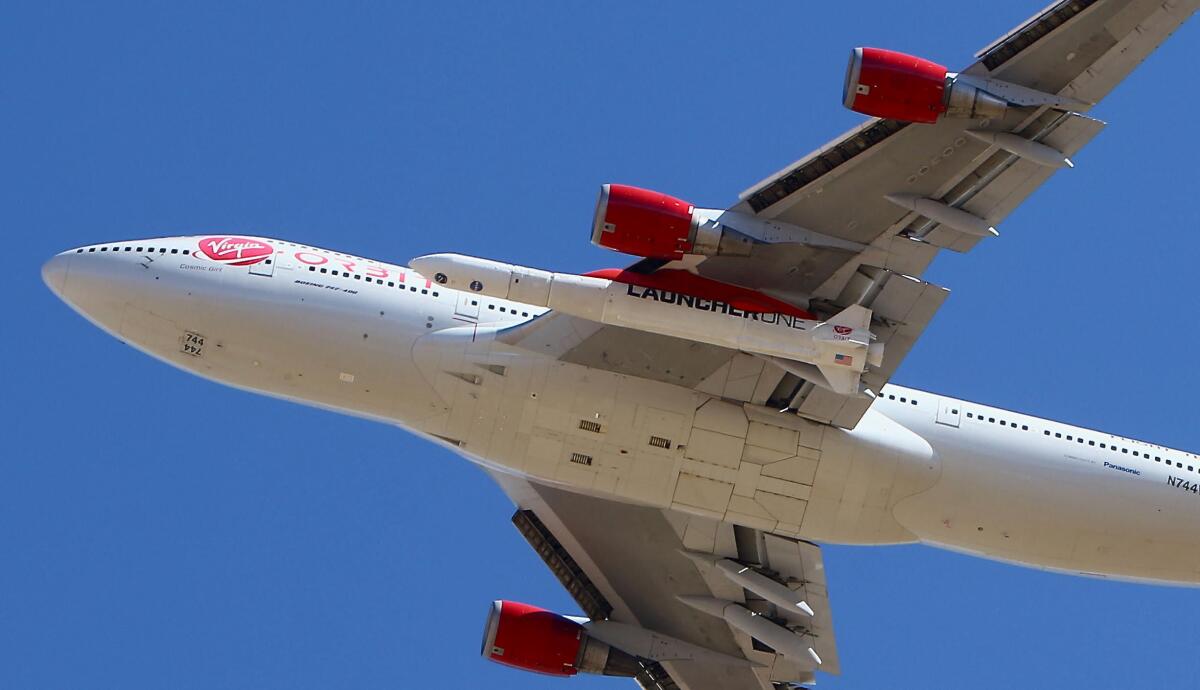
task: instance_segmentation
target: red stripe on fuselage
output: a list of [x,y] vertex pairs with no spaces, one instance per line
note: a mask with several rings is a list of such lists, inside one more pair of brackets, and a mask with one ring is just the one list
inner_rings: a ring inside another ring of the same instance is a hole
[[726,303],[738,309],[752,313],[779,313],[816,321],[816,316],[805,310],[757,291],[705,278],[684,270],[668,269],[649,274],[637,273],[620,269],[600,269],[582,275],[643,287],[674,292]]

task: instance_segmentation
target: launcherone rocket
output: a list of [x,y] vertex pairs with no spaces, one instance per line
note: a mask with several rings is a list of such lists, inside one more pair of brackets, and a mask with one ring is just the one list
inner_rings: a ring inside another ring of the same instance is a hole
[[421,256],[409,262],[414,270],[450,288],[541,307],[595,322],[686,339],[743,351],[772,361],[784,369],[844,395],[861,394],[861,376],[868,366],[881,366],[884,346],[870,333],[871,311],[859,305],[851,306],[823,322],[780,312],[762,312],[738,309],[730,303],[686,293],[591,276],[551,272],[474,257],[447,253]]

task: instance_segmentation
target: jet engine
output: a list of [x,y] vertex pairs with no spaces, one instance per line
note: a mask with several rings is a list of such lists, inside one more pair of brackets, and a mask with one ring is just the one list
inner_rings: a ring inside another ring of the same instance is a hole
[[635,657],[589,636],[583,625],[574,619],[523,603],[498,600],[492,603],[487,620],[481,652],[484,658],[502,664],[528,671],[557,676],[571,676],[581,672],[614,676],[634,677],[642,668]]
[[621,184],[604,184],[601,189],[594,218],[591,241],[595,245],[621,252],[650,258],[677,260],[688,254],[711,256],[720,255],[747,256],[753,243],[751,238],[723,224],[720,218],[733,215],[724,211],[698,208],[686,201],[658,192]]
[[987,118],[1003,116],[1009,104],[1007,100],[979,88],[956,74],[950,74],[944,66],[922,58],[884,49],[862,47],[853,49],[847,71],[843,94],[844,104],[849,109],[871,116],[917,123],[934,123],[941,117],[966,118]]

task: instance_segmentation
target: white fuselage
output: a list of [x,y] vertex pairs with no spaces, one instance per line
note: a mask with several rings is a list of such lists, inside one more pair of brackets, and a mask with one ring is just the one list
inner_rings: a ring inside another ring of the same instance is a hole
[[[546,309],[444,288],[403,267],[275,240],[251,238],[269,248],[269,259],[237,261],[237,253],[216,259],[197,253],[202,237],[181,237],[105,244],[70,250],[51,259],[42,272],[51,289],[96,325],[156,358],[228,385],[395,424],[444,444],[490,469],[617,500],[668,508],[796,537],[833,543],[884,544],[918,542],[1030,566],[1103,577],[1187,584],[1200,584],[1200,458],[1184,452],[889,384],[854,431],[822,425],[720,392],[735,376],[690,388],[574,364],[498,341],[495,334],[543,315]],[[746,359],[759,367],[740,374],[751,394],[764,371],[760,360]]]

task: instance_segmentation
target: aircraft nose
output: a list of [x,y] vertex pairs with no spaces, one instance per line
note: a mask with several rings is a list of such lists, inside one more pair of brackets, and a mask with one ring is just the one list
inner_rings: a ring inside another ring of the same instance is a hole
[[71,258],[71,254],[60,254],[53,257],[44,264],[41,271],[43,280],[52,292],[61,299],[64,294]]

